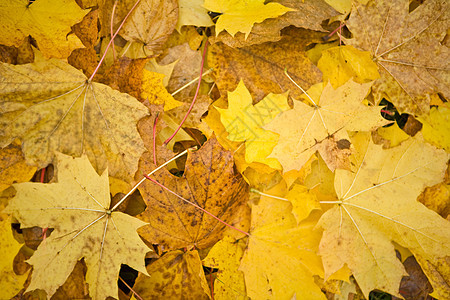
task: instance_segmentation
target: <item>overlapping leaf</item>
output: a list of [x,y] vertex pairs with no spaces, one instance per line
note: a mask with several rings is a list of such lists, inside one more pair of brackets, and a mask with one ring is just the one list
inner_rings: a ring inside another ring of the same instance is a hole
[[[176,177],[163,169],[154,175],[155,180],[180,196],[201,207],[229,224],[237,224],[242,220],[248,217],[248,208],[246,202],[248,198],[248,186],[240,175],[234,171],[232,153],[224,150],[215,139],[209,139],[198,152],[190,153],[186,162],[186,167],[183,178]],[[150,224],[138,230],[140,234],[148,241],[164,245],[169,249],[174,249],[194,246],[201,249],[212,245],[222,238],[225,225],[192,205],[182,200],[167,190],[150,181],[146,181],[139,189],[149,208],[137,217]],[[144,160],[140,164],[141,173],[148,173],[153,167],[150,158],[144,156]]]
[[37,1],[19,0],[11,0],[0,3],[0,28],[3,32],[0,36],[0,43],[11,46],[19,46],[26,36],[30,35],[36,40],[40,50],[48,57],[67,58],[74,49],[83,47],[82,43],[74,34],[70,34],[72,25],[82,20],[83,16],[88,13],[88,10],[82,10],[74,0],[41,0]]
[[197,250],[185,252],[179,250],[175,250],[167,253],[156,261],[146,267],[150,277],[140,274],[135,283],[134,289],[142,299],[200,299],[198,300],[210,299],[210,292]]
[[382,1],[371,1],[365,5],[357,3],[353,7],[350,18],[346,23],[353,35],[353,39],[347,39],[346,43],[367,51],[371,52],[378,65],[381,78],[374,83],[373,89],[376,100],[380,101],[386,94],[399,111],[420,115],[429,111],[429,99],[425,96],[432,93],[441,92],[448,98],[450,94],[450,49],[442,43],[447,33],[443,28],[449,28],[449,5],[447,1],[439,0],[426,1],[409,13],[409,0]]
[[222,122],[229,134],[227,138],[232,141],[241,142],[245,142],[246,151],[245,156],[247,163],[258,162],[264,163],[275,169],[280,168],[278,161],[267,157],[278,142],[278,136],[271,132],[263,129],[263,126],[272,121],[274,117],[280,113],[289,109],[286,94],[276,95],[271,93],[253,107],[251,96],[242,81],[240,81],[235,91],[228,93],[228,109],[215,108],[220,112]]
[[322,264],[319,257],[315,252],[320,238],[320,231],[313,232],[315,221],[307,221],[298,226],[295,218],[291,213],[292,206],[287,202],[262,196],[258,205],[252,206],[252,226],[248,246],[241,263],[240,270],[244,272],[247,295],[253,299],[291,299],[295,297],[299,299],[326,299],[324,295],[314,281],[313,275],[323,276]]
[[214,68],[215,81],[222,94],[235,89],[241,79],[249,90],[255,103],[264,98],[267,94],[272,93],[278,94],[283,93],[289,90],[294,97],[300,97],[302,93],[295,86],[284,74],[284,70],[287,69],[297,83],[306,89],[316,83],[321,81],[321,73],[317,67],[312,64],[305,52],[307,45],[315,41],[320,41],[321,33],[304,30],[291,30],[286,32],[282,40],[276,43],[268,43],[235,49],[219,43],[212,45],[208,54],[208,65]]
[[117,278],[122,262],[146,274],[144,259],[145,253],[151,250],[142,241],[135,230],[144,225],[144,222],[123,213],[110,210],[110,200],[108,175],[106,170],[100,177],[93,168],[86,156],[79,158],[73,158],[60,154],[57,159],[58,183],[49,184],[33,183],[23,183],[14,185],[17,193],[5,211],[10,212],[20,221],[22,228],[35,226],[55,228],[51,236],[42,243],[29,261],[34,267],[30,285],[27,290],[42,289],[46,291],[48,296],[53,295],[58,287],[64,283],[78,261],[83,257],[88,268],[86,279],[89,285],[90,295],[96,299],[104,299],[109,296],[118,298]]
[[136,128],[136,121],[149,114],[147,108],[131,96],[119,92],[99,83],[87,82],[86,75],[60,60],[53,59],[46,61],[40,61],[30,64],[16,66],[7,64],[0,65],[0,146],[4,147],[17,138],[23,139],[22,147],[27,163],[43,168],[52,162],[55,151],[75,156],[79,156],[86,153],[98,172],[102,172],[107,166],[112,175],[129,181],[137,169],[138,159],[145,149]]
[[332,274],[346,264],[351,270],[366,297],[372,289],[379,289],[397,295],[401,278],[407,274],[396,256],[392,240],[432,263],[438,259],[450,255],[450,248],[448,244],[450,237],[450,224],[445,220],[415,200],[425,187],[440,182],[443,178],[448,157],[444,150],[438,150],[424,142],[419,135],[404,142],[400,146],[385,150],[370,141],[370,135],[360,133],[352,139],[359,153],[352,157],[356,168],[354,171],[336,170],[335,185],[338,200],[326,202],[336,205],[323,215],[319,223],[325,230],[320,245],[320,251],[324,264],[326,277]]
[[379,108],[366,106],[362,102],[368,93],[371,83],[363,84],[358,84],[350,80],[344,85],[334,90],[330,84],[325,86],[320,96],[315,99],[311,98],[315,105],[309,105],[294,99],[294,109],[286,111],[277,116],[272,122],[265,126],[265,128],[280,134],[279,142],[269,157],[277,158],[283,166],[284,171],[295,169],[299,170],[317,150],[327,163],[328,167],[332,170],[338,168],[348,168],[347,156],[350,145],[347,130],[372,130],[387,123],[379,114]]
[[211,11],[216,12],[221,14],[216,24],[216,34],[226,29],[233,37],[238,31],[245,33],[247,38],[255,22],[258,23],[263,21],[268,18],[275,18],[291,10],[278,3],[269,3],[265,4],[263,0],[245,0],[247,1],[239,0],[230,1],[224,0],[205,0],[204,7]]

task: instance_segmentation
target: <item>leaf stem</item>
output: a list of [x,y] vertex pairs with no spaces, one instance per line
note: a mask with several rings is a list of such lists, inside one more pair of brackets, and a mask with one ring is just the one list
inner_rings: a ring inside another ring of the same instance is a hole
[[[168,164],[178,158],[184,155],[190,150],[195,150],[196,148],[197,147],[193,147],[185,150],[166,162],[147,174],[147,176],[149,176],[156,172],[167,165]],[[139,181],[120,201],[110,210],[111,212],[115,210],[119,205],[125,201],[125,199],[129,197],[138,187],[138,186],[144,182],[146,178],[145,177]]]
[[[111,17],[110,28],[110,32],[111,38],[113,35],[113,29],[114,17],[115,11],[118,1],[119,0],[115,0],[114,3],[112,10]],[[114,43],[112,43],[112,47],[113,55],[114,60],[116,60],[116,56],[115,47]]]
[[[200,76],[198,76],[178,89],[172,93],[171,92],[171,96],[173,96],[180,92],[187,87],[195,82],[200,79]],[[212,72],[213,68],[210,68],[202,74],[202,77],[206,75],[207,75]]]
[[253,188],[252,189],[251,187],[250,192],[256,193],[260,195],[276,199],[284,201],[291,202],[288,199],[276,196],[275,196],[261,192],[260,191]]
[[157,165],[156,152],[156,126],[158,121],[159,113],[158,111],[155,117],[152,131],[153,145],[153,161],[155,165]]
[[225,225],[248,236],[250,234],[237,228],[227,223],[214,215],[198,205],[182,197],[176,193],[166,187],[160,183],[153,179],[148,175],[144,175],[146,178],[159,186],[170,193],[187,203],[193,206],[207,214],[220,222]]
[[205,59],[207,51],[208,44],[208,40],[206,40],[203,52],[201,65],[200,69],[200,73],[199,77],[196,91],[192,102],[188,110],[180,124],[173,134],[162,144],[167,145],[173,138],[178,132],[187,118],[193,107],[196,101],[198,96],[202,78]]
[[319,107],[318,106],[315,102],[309,95],[300,85],[296,83],[288,73],[286,67],[284,71],[285,74],[293,84],[299,88],[310,100],[314,105],[315,107]]
[[41,171],[40,182],[43,183],[44,183],[45,173],[46,168],[43,168]]
[[90,77],[89,76],[88,82],[91,82],[93,78],[94,77],[106,56],[107,52],[109,49],[115,38],[126,21],[131,14],[140,2],[140,0],[137,0],[133,6],[127,14],[122,22],[118,28],[115,33],[111,38],[111,39],[106,48],[103,55],[94,71]]
[[119,275],[119,278],[126,286],[139,300],[143,300],[143,298],[138,295],[138,293],[133,290],[132,287],[130,287]]

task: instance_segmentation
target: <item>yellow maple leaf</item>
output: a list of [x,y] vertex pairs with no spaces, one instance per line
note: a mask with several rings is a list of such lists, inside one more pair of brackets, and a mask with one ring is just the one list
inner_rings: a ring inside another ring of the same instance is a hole
[[137,228],[145,225],[146,223],[123,213],[112,211],[110,207],[110,199],[108,175],[106,170],[100,177],[95,171],[86,156],[75,158],[59,154],[57,166],[58,174],[58,183],[49,184],[33,183],[22,183],[13,185],[17,192],[5,210],[18,219],[22,228],[35,226],[55,228],[53,233],[40,246],[28,262],[34,266],[30,284],[27,290],[44,289],[49,297],[64,283],[78,261],[84,257],[87,267],[86,280],[89,285],[90,295],[95,299],[104,299],[109,296],[118,298],[118,286],[113,278],[117,278],[122,263],[126,264],[147,275],[144,262],[145,253],[151,250],[145,245],[136,232]]
[[240,270],[244,272],[247,294],[251,299],[291,299],[295,297],[299,299],[326,299],[320,288],[315,284],[313,275],[323,276],[322,262],[316,252],[321,234],[320,231],[313,231],[315,220],[302,222],[298,227],[295,217],[291,212],[292,207],[289,201],[284,201],[262,196],[258,204],[252,206],[252,222],[248,246],[241,263]]
[[23,150],[27,163],[43,168],[53,160],[55,151],[75,156],[79,156],[86,153],[96,169],[101,172],[108,166],[112,175],[128,181],[134,176],[140,155],[144,152],[144,146],[136,128],[136,121],[149,114],[147,108],[130,95],[119,92],[105,85],[88,81],[85,75],[62,60],[51,59],[47,60],[39,60],[33,64],[18,65],[0,64],[0,72],[2,79],[0,86],[0,147],[10,144],[16,138],[21,138]]
[[322,51],[322,55],[317,65],[323,74],[323,79],[324,83],[330,82],[334,89],[341,85],[342,85],[352,78],[356,83],[366,83],[378,79],[380,76],[377,69],[378,69],[377,65],[372,61],[370,52],[357,50],[352,46],[338,46],[340,47],[335,47]]
[[225,30],[233,36],[238,32],[242,32],[245,33],[245,38],[247,38],[254,24],[259,23],[269,18],[275,18],[287,12],[293,10],[277,3],[272,3],[264,4],[264,0],[205,0],[204,5],[203,6],[207,9],[221,14],[216,24],[216,36],[222,31]]
[[422,133],[426,141],[436,146],[437,147],[445,149],[448,152],[450,152],[450,109],[446,107],[433,107],[430,111],[428,115],[423,115],[417,119],[423,124]]
[[380,136],[381,137],[386,140],[385,143],[385,148],[389,148],[394,147],[400,144],[404,141],[408,139],[410,136],[400,128],[396,122],[391,126],[387,127],[381,127],[377,129],[377,132]]
[[304,186],[297,184],[293,184],[293,187],[289,191],[285,197],[291,202],[293,207],[292,211],[298,223],[308,217],[312,211],[316,209],[320,210],[321,208],[318,200],[316,196],[312,193]]
[[243,273],[238,270],[242,256],[243,256],[246,243],[242,240],[236,241],[233,237],[226,236],[214,245],[203,260],[203,265],[212,268],[218,268],[217,278],[214,283],[214,299],[247,299],[246,294],[244,278]]
[[167,91],[163,84],[163,79],[165,75],[143,69],[142,88],[141,98],[148,100],[150,104],[161,105],[159,104],[164,104],[164,111],[170,110],[177,107],[183,105],[183,102],[178,101],[174,99],[172,95]]
[[280,113],[289,109],[287,102],[287,94],[270,94],[255,105],[252,105],[252,97],[242,81],[240,81],[236,89],[232,92],[228,92],[228,109],[216,108],[220,114],[220,119],[226,130],[229,134],[227,138],[232,141],[237,142],[245,142],[246,151],[245,158],[247,163],[258,162],[265,164],[275,169],[280,169],[280,165],[276,159],[267,157],[278,142],[278,136],[270,131],[263,129],[263,126],[270,122]]
[[362,102],[369,91],[372,83],[360,84],[350,81],[334,90],[330,84],[324,87],[320,97],[315,97],[320,93],[316,86],[310,89],[310,101],[315,105],[309,105],[303,102],[294,100],[294,108],[280,114],[270,123],[264,127],[279,134],[280,138],[272,153],[269,157],[278,158],[285,172],[294,169],[299,170],[317,150],[331,170],[348,166],[346,159],[349,152],[350,144],[347,130],[355,130],[367,131],[386,124],[387,120],[383,119],[377,107],[366,106]]
[[69,34],[71,31],[71,26],[80,21],[90,11],[81,9],[74,0],[41,0],[34,2],[26,0],[14,0],[10,1],[3,1],[0,5],[0,28],[2,32],[0,36],[0,44],[4,44],[10,46],[19,46],[22,42],[24,38],[30,35],[35,39],[39,48],[46,57],[67,58],[74,49],[83,47],[81,41],[73,34]]
[[[136,217],[150,224],[138,230],[139,234],[149,242],[161,244],[167,249],[190,248],[194,246],[200,250],[212,246],[223,237],[226,226],[190,203],[197,205],[217,217],[241,230],[246,230],[245,223],[240,221],[249,217],[249,209],[246,203],[248,196],[248,185],[234,168],[233,153],[224,150],[217,140],[211,138],[198,151],[189,153],[185,165],[185,170],[182,178],[174,176],[164,169],[153,175],[156,181],[176,194],[174,195],[164,188],[148,180],[139,187],[139,191],[148,207],[152,207],[156,209],[147,209]],[[153,168],[152,160],[145,157],[140,162],[138,174],[146,173]]]
[[419,134],[394,148],[383,150],[381,146],[373,144],[368,133],[359,133],[351,139],[358,151],[352,157],[355,170],[336,170],[335,185],[337,201],[320,201],[324,204],[331,204],[335,206],[324,213],[317,225],[324,229],[319,252],[323,260],[326,278],[346,264],[352,272],[366,298],[372,289],[379,289],[398,296],[401,278],[407,274],[403,266],[396,256],[393,241],[408,249],[415,255],[419,255],[432,263],[438,259],[450,255],[450,247],[448,243],[450,236],[450,226],[446,220],[416,201],[417,197],[425,187],[440,182],[444,177],[448,156],[445,152],[423,142],[423,138]]
[[21,246],[15,239],[11,230],[11,219],[5,214],[0,214],[0,246],[2,250],[2,257],[0,260],[0,272],[2,275],[0,278],[0,284],[2,288],[0,290],[0,298],[5,299],[9,299],[13,297],[22,289],[28,274],[20,275],[15,274],[13,267],[13,262],[14,258],[21,247]]
[[210,17],[206,8],[202,6],[204,1],[202,0],[178,0],[179,10],[179,15],[178,22],[176,26],[177,31],[181,33],[181,27],[187,25],[194,25],[198,27],[209,27],[214,25]]

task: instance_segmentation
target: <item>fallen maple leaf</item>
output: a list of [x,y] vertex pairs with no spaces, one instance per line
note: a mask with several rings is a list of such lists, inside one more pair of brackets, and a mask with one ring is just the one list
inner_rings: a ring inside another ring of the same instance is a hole
[[228,109],[223,109],[216,107],[220,114],[221,121],[225,128],[229,134],[227,138],[232,141],[239,142],[245,142],[245,158],[248,163],[259,162],[266,164],[272,168],[277,169],[281,169],[281,167],[276,159],[267,157],[278,142],[278,136],[270,131],[263,129],[263,126],[270,122],[280,113],[291,108],[287,103],[287,94],[282,94],[278,95],[274,94],[269,94],[262,100],[255,105],[252,105],[252,99],[250,94],[241,80],[236,89],[232,92],[228,92]]
[[175,100],[171,94],[170,95],[163,85],[163,79],[164,75],[146,70],[144,68],[142,75],[142,90],[141,97],[146,100],[148,100],[150,104],[160,105],[163,104],[164,106],[164,111],[171,110],[184,104],[182,102]]
[[277,158],[283,166],[284,172],[295,169],[299,170],[317,150],[333,172],[337,168],[348,168],[347,158],[350,145],[347,130],[372,130],[379,126],[385,125],[388,121],[382,118],[378,107],[365,106],[362,102],[369,91],[372,83],[360,84],[350,81],[334,90],[330,84],[324,87],[319,97],[313,96],[318,93],[317,86],[310,91],[312,106],[294,99],[294,108],[280,114],[271,122],[265,128],[280,134],[279,142],[269,157]]
[[134,176],[140,155],[144,152],[143,143],[136,129],[136,122],[148,114],[148,109],[134,98],[98,83],[88,82],[85,75],[61,60],[53,59],[46,61],[41,59],[34,63],[23,65],[0,64],[0,147],[10,144],[16,137],[23,140],[22,147],[27,163],[43,168],[52,162],[55,151],[76,156],[86,153],[98,172],[102,172],[108,166],[110,174],[128,181]]
[[219,43],[210,46],[208,54],[208,65],[214,69],[215,82],[223,95],[230,91],[235,89],[241,79],[242,79],[252,95],[254,103],[256,103],[265,97],[268,93],[280,94],[290,90],[291,95],[295,97],[300,97],[302,93],[295,86],[283,73],[286,68],[296,82],[306,89],[316,83],[321,81],[322,77],[319,70],[308,58],[305,51],[308,44],[315,41],[319,42],[322,34],[317,32],[294,28],[286,32],[282,40],[276,43],[268,43],[235,49]]
[[133,288],[142,299],[200,299],[198,300],[210,299],[210,290],[207,283],[199,255],[197,250],[184,252],[179,249],[174,251],[170,251],[157,260],[147,266],[147,270],[150,275],[150,277],[139,274],[135,284]]
[[244,300],[247,299],[243,273],[238,270],[246,245],[245,241],[241,239],[237,241],[233,238],[229,236],[226,236],[214,245],[203,260],[203,265],[212,268],[218,268],[217,276],[214,282],[214,295],[215,299],[240,299]]
[[410,1],[406,0],[400,0],[392,1],[384,0],[382,1],[371,1],[365,5],[355,3],[350,17],[346,24],[353,35],[353,39],[347,39],[346,43],[366,51],[370,51],[379,67],[381,78],[374,83],[373,90],[377,104],[386,94],[399,111],[420,115],[429,112],[429,98],[425,95],[440,92],[446,97],[450,98],[450,49],[442,43],[447,33],[444,28],[448,28],[449,7],[447,2],[442,0],[430,0],[421,4],[411,12],[409,12]]
[[436,147],[445,149],[448,152],[450,152],[450,108],[446,107],[433,107],[430,111],[428,115],[423,115],[417,119],[423,124],[422,133],[426,141],[436,146]]
[[361,51],[351,46],[341,46],[337,47],[333,47],[322,51],[321,56],[317,64],[318,68],[323,72],[323,79],[324,83],[330,82],[334,89],[344,84],[351,79],[358,83],[365,83],[370,82],[379,78],[378,67],[372,60],[370,53],[367,51]]
[[190,48],[192,47],[187,42],[167,49],[167,54],[158,63],[166,65],[173,63],[176,63],[170,76],[168,79],[167,90],[172,93],[177,92],[176,96],[178,100],[189,99],[188,102],[192,102],[192,96],[191,91],[195,91],[196,85],[192,84],[182,89],[181,88],[199,76],[199,71],[202,61],[202,56],[200,52]]
[[[0,297],[4,299],[10,299],[19,292],[28,276],[28,274],[18,275],[14,272],[13,263],[14,258],[18,252],[22,245],[17,242],[14,237],[11,228],[11,221],[8,215],[1,213],[0,216],[0,246],[2,250],[2,257],[0,260],[0,272],[2,275],[0,278],[1,291],[0,289]],[[4,208],[3,203],[0,203],[0,208]]]
[[379,289],[397,296],[401,278],[407,274],[401,262],[397,259],[392,241],[408,249],[415,255],[419,255],[431,263],[440,258],[450,255],[450,248],[448,244],[450,237],[450,224],[445,220],[415,200],[425,187],[440,182],[443,178],[448,157],[445,152],[425,143],[419,134],[415,137],[403,142],[400,146],[385,150],[371,142],[370,134],[361,134],[354,135],[352,142],[358,150],[352,158],[355,167],[354,171],[336,170],[335,185],[338,200],[320,202],[336,205],[322,216],[318,224],[324,231],[319,250],[324,264],[326,278],[346,264],[352,272],[365,296],[368,297],[370,290]]
[[[154,56],[162,52],[162,47],[167,40],[177,24],[178,18],[178,4],[176,0],[141,0],[125,23],[119,34],[128,41],[138,43],[143,53],[143,57],[147,57]],[[136,1],[132,0],[125,3],[119,3],[118,9],[128,13],[132,6]]]
[[67,58],[74,49],[83,47],[82,43],[74,34],[70,34],[72,25],[82,20],[83,16],[87,14],[89,10],[83,10],[78,6],[74,0],[41,0],[37,1],[19,0],[12,0],[0,3],[0,28],[3,33],[0,36],[0,43],[11,46],[19,46],[26,36],[30,35],[35,39],[39,48],[46,57]]
[[287,12],[293,10],[277,3],[269,3],[265,4],[263,0],[235,0],[231,1],[227,0],[205,0],[203,6],[207,9],[214,12],[221,13],[216,23],[216,35],[222,31],[225,30],[233,36],[238,32],[241,32],[245,33],[245,38],[247,38],[254,24],[261,22],[269,18],[275,18],[286,13]]
[[90,296],[96,299],[104,299],[109,296],[118,298],[118,290],[117,281],[121,264],[125,264],[147,275],[143,258],[146,252],[151,251],[141,240],[136,231],[144,222],[123,213],[110,210],[110,200],[108,174],[106,170],[100,177],[94,170],[86,156],[75,158],[59,154],[57,166],[58,174],[58,183],[49,184],[33,183],[23,183],[13,185],[17,192],[5,210],[18,219],[22,228],[37,226],[55,228],[50,237],[46,238],[28,262],[34,267],[30,284],[27,290],[44,289],[50,298],[59,286],[63,284],[79,260],[84,257],[87,267],[86,281],[89,285]]
[[179,10],[179,15],[178,22],[176,26],[176,30],[181,33],[181,27],[187,25],[194,25],[198,27],[209,27],[214,25],[214,24],[208,14],[207,9],[202,6],[204,2],[203,0],[178,0]]
[[[179,178],[172,175],[164,169],[154,175],[155,180],[177,194],[203,208],[223,221],[232,224],[248,217],[249,211],[246,202],[248,198],[248,186],[243,179],[240,174],[236,174],[233,168],[234,164],[231,152],[225,151],[215,139],[210,139],[197,152],[189,153],[183,177]],[[152,182],[146,181],[139,189],[149,209],[136,216],[150,224],[139,230],[140,235],[151,243],[157,243],[165,246],[170,249],[194,246],[201,249],[211,246],[222,238],[225,225],[192,205],[180,199],[166,190]],[[153,168],[152,163],[145,158],[140,163],[140,173],[148,173],[147,169]]]
[[374,142],[378,144],[383,143],[383,147],[386,148],[391,148],[396,146],[400,144],[405,140],[409,139],[410,137],[407,133],[400,128],[396,122],[391,125],[393,126],[386,127],[382,127],[378,128],[376,132],[378,140],[379,141],[375,141],[375,136],[374,138]]
[[321,231],[313,231],[316,221],[308,220],[297,226],[297,221],[291,211],[292,207],[289,201],[283,201],[262,196],[257,205],[252,205],[252,222],[248,246],[241,263],[239,270],[244,272],[247,294],[251,299],[291,299],[295,297],[299,299],[327,299],[314,281],[313,275],[323,276],[323,270],[320,258],[316,253],[321,235]]
[[113,64],[106,70],[103,73],[101,77],[99,76],[96,77],[97,81],[123,93],[127,93],[137,99],[141,99],[140,97],[142,92],[143,78],[143,74],[144,66],[146,65],[147,59],[131,59],[127,57],[120,57],[119,59],[115,60]]
[[437,299],[446,299],[450,298],[450,291],[449,287],[448,282],[450,282],[450,256],[443,258],[438,259],[432,262],[422,258],[418,255],[416,258],[420,265],[423,271],[428,278],[433,288],[433,292],[429,295]]
[[224,43],[231,47],[244,47],[256,44],[279,41],[282,37],[281,30],[291,25],[318,31],[323,31],[321,24],[323,20],[329,19],[338,13],[323,0],[308,0],[304,1],[290,0],[278,0],[274,2],[291,9],[290,11],[276,18],[265,19],[263,22],[254,24],[248,37],[245,33],[238,32],[233,36],[224,31],[219,33],[216,38],[210,37],[213,41],[219,41]]
[[29,181],[33,176],[36,171],[36,167],[30,166],[26,164],[23,154],[19,146],[14,144],[10,144],[10,145],[0,150],[0,192],[1,192],[13,184],[13,183]]

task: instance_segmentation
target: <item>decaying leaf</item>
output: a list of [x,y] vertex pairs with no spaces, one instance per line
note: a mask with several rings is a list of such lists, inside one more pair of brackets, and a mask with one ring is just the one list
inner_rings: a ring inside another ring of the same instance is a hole
[[59,154],[57,167],[58,171],[58,182],[50,184],[32,183],[14,184],[17,193],[5,211],[11,213],[19,220],[22,228],[34,226],[55,228],[52,234],[42,243],[28,262],[34,266],[30,285],[27,290],[41,289],[46,291],[48,296],[53,295],[58,287],[64,283],[78,261],[84,257],[87,267],[86,281],[89,285],[90,296],[96,299],[104,299],[109,296],[117,298],[118,294],[117,280],[121,264],[126,264],[145,274],[144,255],[150,250],[142,241],[135,230],[144,225],[144,222],[123,213],[110,210],[110,200],[108,176],[107,170],[100,177],[91,165],[87,157],[75,158]]
[[325,279],[346,264],[352,272],[365,296],[373,289],[379,289],[399,296],[398,289],[402,276],[407,275],[401,263],[396,257],[392,240],[432,263],[438,259],[449,255],[450,224],[445,220],[415,200],[425,187],[440,182],[445,173],[448,156],[445,152],[425,143],[419,134],[415,137],[403,142],[400,146],[385,150],[371,142],[369,134],[358,134],[351,140],[359,152],[352,157],[355,168],[353,171],[336,170],[335,185],[338,201],[324,201],[335,206],[324,214],[318,224],[325,230],[320,244],[320,251],[325,269]]
[[[177,178],[164,169],[153,175],[155,180],[177,194],[203,208],[212,214],[231,225],[235,222],[239,222],[241,218],[248,218],[248,208],[246,202],[248,198],[248,186],[239,174],[234,172],[232,153],[224,150],[215,139],[209,139],[198,152],[189,153],[183,178]],[[148,180],[139,189],[149,209],[137,216],[149,224],[139,230],[140,235],[150,242],[161,244],[171,249],[194,246],[201,249],[211,246],[221,239],[225,226],[217,220],[190,204],[180,199],[168,191]],[[148,173],[153,167],[150,161],[142,160],[140,164],[140,173]]]
[[117,60],[105,71],[103,75],[98,81],[114,89],[118,90],[123,93],[127,93],[136,98],[137,99],[142,99],[140,98],[143,88],[143,71],[147,61],[147,59],[131,59],[127,57],[122,57]]
[[[183,44],[172,47],[167,50],[167,54],[158,63],[166,65],[176,62],[171,75],[168,81],[167,90],[172,93],[184,86],[199,76],[199,72],[202,59],[200,51],[192,50],[188,43],[183,43]],[[176,94],[177,99],[183,99],[188,98],[190,103],[192,101],[192,97],[190,97],[190,93],[197,87],[193,84],[188,86]]]
[[150,275],[150,277],[139,274],[134,287],[135,290],[142,299],[200,299],[198,300],[210,299],[210,292],[197,250],[185,252],[179,250],[175,250],[167,253],[156,261],[147,266],[147,270]]
[[[169,36],[175,28],[178,20],[178,4],[176,0],[141,0],[128,19],[120,33],[125,39],[131,42],[139,43],[139,47],[142,48],[143,57],[150,57],[161,53],[162,47],[169,37]],[[136,1],[129,1],[125,4],[126,9],[124,9],[125,13],[129,11]]]
[[297,83],[306,89],[316,83],[321,81],[321,73],[316,66],[314,66],[305,53],[306,46],[314,40],[320,40],[321,34],[311,31],[299,29],[293,29],[286,34],[281,41],[274,43],[268,43],[235,49],[219,43],[210,46],[208,56],[208,65],[214,68],[215,81],[220,91],[225,95],[227,91],[231,91],[235,89],[241,79],[250,91],[255,104],[270,93],[280,94],[290,90],[291,95],[298,98],[302,94],[288,78],[284,75],[284,70],[287,69]]
[[88,82],[85,75],[61,60],[53,59],[46,61],[40,61],[30,64],[16,66],[5,64],[0,65],[0,146],[4,147],[17,138],[23,139],[22,147],[27,163],[42,168],[52,162],[55,151],[75,156],[79,156],[86,153],[98,172],[102,172],[107,167],[113,176],[129,181],[137,169],[138,159],[145,150],[136,128],[136,121],[149,114],[147,108],[132,97],[114,90],[103,84]]
[[78,6],[74,0],[41,0],[37,1],[19,0],[13,0],[0,3],[0,28],[2,32],[0,36],[0,43],[11,46],[19,46],[26,36],[30,35],[36,40],[39,48],[46,57],[67,58],[73,49],[83,47],[81,41],[73,34],[69,34],[72,28],[69,27],[82,20],[84,15],[88,13],[88,10],[83,10]]
[[370,51],[379,67],[381,78],[374,83],[373,90],[377,104],[386,95],[399,111],[419,115],[427,113],[429,109],[429,98],[425,95],[442,91],[446,98],[450,98],[450,49],[442,43],[447,32],[442,28],[449,28],[449,5],[447,1],[441,0],[434,0],[426,1],[409,13],[409,0],[400,0],[392,1],[371,1],[365,5],[357,3],[353,7],[350,18],[346,23],[353,35],[353,39],[347,39],[346,43],[366,51]]

